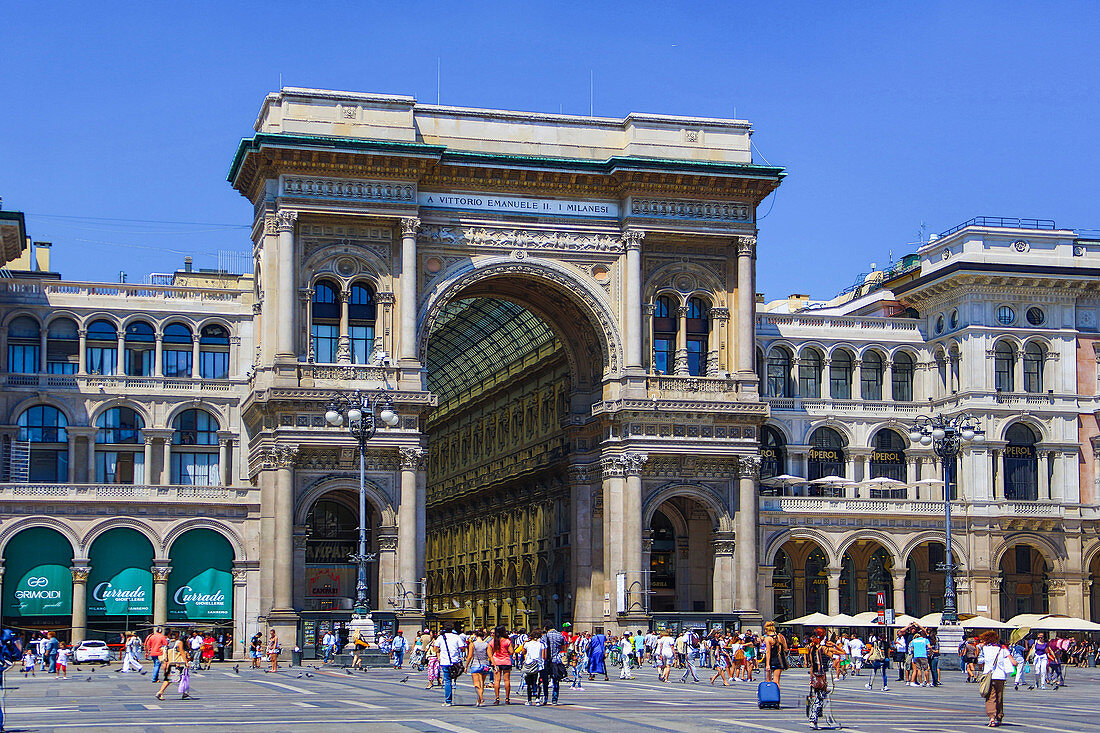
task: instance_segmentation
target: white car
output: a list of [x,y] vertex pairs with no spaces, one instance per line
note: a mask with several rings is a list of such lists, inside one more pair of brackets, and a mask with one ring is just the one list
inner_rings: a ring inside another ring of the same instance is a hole
[[96,640],[83,640],[76,648],[73,655],[75,663],[100,663],[107,664],[111,662],[112,658],[112,651],[104,641]]

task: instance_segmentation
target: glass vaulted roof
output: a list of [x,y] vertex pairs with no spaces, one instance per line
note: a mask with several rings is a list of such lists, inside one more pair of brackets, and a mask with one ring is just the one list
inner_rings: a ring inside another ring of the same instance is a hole
[[543,321],[524,308],[509,301],[490,298],[476,298],[451,301],[436,318],[428,343],[427,356],[428,388],[439,396],[440,404],[496,372],[507,369],[511,364],[524,358],[533,351],[555,341],[555,335]]

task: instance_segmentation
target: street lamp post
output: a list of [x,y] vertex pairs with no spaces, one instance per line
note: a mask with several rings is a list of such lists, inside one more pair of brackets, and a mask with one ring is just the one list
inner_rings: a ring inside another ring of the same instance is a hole
[[[359,502],[358,551],[349,557],[357,566],[356,599],[354,613],[359,616],[366,616],[370,612],[367,591],[367,563],[375,559],[375,555],[367,553],[366,538],[367,534],[365,472],[365,456],[367,443],[376,434],[379,420],[389,426],[396,426],[400,420],[387,396],[376,396],[373,404],[371,397],[357,391],[352,394],[339,393],[329,401],[325,416],[326,422],[334,427],[346,426],[349,432],[356,440],[359,456]],[[375,414],[376,407],[380,411]]]
[[911,441],[927,447],[932,445],[933,451],[941,458],[944,488],[945,533],[946,537],[945,560],[941,568],[945,573],[944,603],[941,619],[943,624],[958,624],[958,611],[954,576],[955,566],[953,561],[951,528],[951,487],[956,468],[956,459],[963,445],[972,442],[981,442],[985,440],[985,432],[980,428],[978,418],[965,413],[951,417],[940,415],[934,417],[918,416],[914,422],[909,434]]

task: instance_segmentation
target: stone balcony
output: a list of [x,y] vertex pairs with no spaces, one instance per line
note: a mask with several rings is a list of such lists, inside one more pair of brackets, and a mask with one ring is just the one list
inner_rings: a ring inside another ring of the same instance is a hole
[[8,389],[95,391],[103,390],[115,394],[131,395],[135,394],[180,393],[202,392],[211,393],[230,393],[237,387],[244,389],[247,384],[246,380],[159,377],[140,377],[120,375],[71,375],[8,373],[3,376],[4,387]]
[[[945,504],[941,501],[866,498],[828,497],[760,496],[760,512],[767,513],[821,515],[903,515],[913,517],[943,517]],[[1061,519],[1067,516],[1093,514],[1097,508],[1071,504],[1010,501],[989,502],[956,500],[951,503],[954,520],[966,517],[1019,517],[1045,519]]]
[[98,298],[110,298],[124,300],[127,308],[136,308],[145,303],[156,304],[158,310],[163,310],[165,301],[177,303],[187,301],[205,303],[232,304],[245,307],[251,299],[251,292],[237,289],[165,286],[138,284],[72,282],[49,280],[28,280],[9,279],[0,281],[0,302],[17,302],[27,304],[39,304],[60,307],[86,308]]
[[927,403],[896,401],[882,401],[851,399],[840,399],[797,397],[768,397],[764,398],[773,412],[802,412],[812,415],[820,415],[824,416],[840,414],[848,415],[883,414],[906,415],[916,415],[923,411],[927,412]]
[[85,503],[178,504],[198,506],[207,505],[232,505],[246,509],[259,507],[259,489],[248,485],[240,486],[194,486],[127,484],[60,484],[38,483],[0,483],[0,508],[10,502],[23,503],[47,501],[52,504]]

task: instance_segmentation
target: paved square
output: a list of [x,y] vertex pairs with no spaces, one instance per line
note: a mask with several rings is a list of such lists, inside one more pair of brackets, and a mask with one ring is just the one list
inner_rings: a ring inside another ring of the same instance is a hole
[[[43,675],[29,679],[10,671],[6,676],[6,731],[62,732],[120,730],[184,733],[190,729],[322,732],[358,730],[434,733],[493,733],[509,731],[723,731],[783,733],[810,730],[799,700],[807,685],[804,671],[794,670],[784,674],[784,707],[778,711],[757,710],[754,684],[739,684],[729,688],[711,687],[702,675],[700,684],[659,683],[652,668],[637,670],[637,681],[618,681],[613,668],[611,682],[585,682],[583,692],[562,688],[561,707],[502,706],[477,709],[468,676],[460,681],[456,707],[443,709],[440,690],[425,690],[425,673],[379,669],[350,674],[340,669],[295,668],[271,674],[225,664],[192,675],[194,700],[180,700],[173,684],[164,702],[156,700],[150,677],[82,667],[63,682]],[[865,690],[867,675],[842,681],[834,695],[833,711],[846,730],[882,733],[940,733],[982,729],[986,720],[976,684],[964,684],[956,674],[944,673],[944,687],[934,689],[894,686],[887,692]],[[1007,691],[1006,725],[1010,730],[1055,733],[1100,731],[1094,700],[1100,681],[1097,670],[1070,669],[1065,687],[1055,691]],[[512,697],[525,701],[517,685]]]

